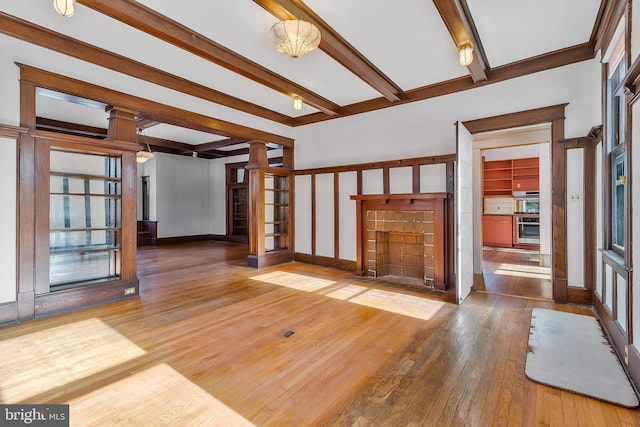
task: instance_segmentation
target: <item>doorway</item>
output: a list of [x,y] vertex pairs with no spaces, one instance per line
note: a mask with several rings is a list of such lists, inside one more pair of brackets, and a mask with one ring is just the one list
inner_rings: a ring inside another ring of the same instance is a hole
[[551,123],[474,134],[474,169],[475,173],[474,202],[476,209],[477,239],[481,255],[477,261],[479,265],[474,282],[474,290],[490,293],[547,300],[551,301],[553,297],[551,274],[551,142]]

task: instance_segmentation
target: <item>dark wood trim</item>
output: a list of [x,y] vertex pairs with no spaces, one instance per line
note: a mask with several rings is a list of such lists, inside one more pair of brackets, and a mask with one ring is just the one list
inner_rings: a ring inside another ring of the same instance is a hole
[[247,261],[248,266],[254,268],[262,268],[281,264],[294,261],[294,252],[288,248],[287,250],[283,250],[267,252],[261,256],[251,255],[248,256]]
[[311,255],[314,256],[316,255],[316,244],[317,240],[316,238],[317,234],[316,225],[317,212],[316,191],[316,174],[312,174],[311,177]]
[[203,35],[163,15],[139,2],[131,0],[78,0],[79,3],[112,18],[148,34],[203,58],[236,73],[288,96],[298,95],[304,99],[306,103],[328,115],[335,115],[341,109],[338,105],[275,73],[264,67],[209,39]]
[[335,268],[347,271],[353,271],[357,269],[355,261],[339,259],[315,255],[294,252],[294,261],[299,262],[316,265]]
[[100,139],[105,139],[107,135],[107,129],[103,128],[68,122],[46,118],[47,117],[36,117],[36,129],[60,133],[64,133],[79,136]]
[[383,174],[383,193],[385,194],[389,194],[390,192],[390,166],[386,166],[382,168]]
[[253,0],[280,20],[293,19],[300,19],[314,24],[320,31],[322,36],[319,48],[332,58],[383,95],[389,102],[395,102],[401,100],[403,96],[403,90],[372,63],[319,16],[301,1],[281,0]]
[[557,119],[552,122],[552,144],[551,148],[552,158],[552,273],[553,298],[556,303],[568,303],[568,269],[567,265],[566,212],[566,151],[564,146],[561,142],[564,138],[564,117],[561,119]]
[[209,234],[204,234],[202,235],[179,236],[171,237],[164,237],[156,239],[156,245],[172,245],[190,242],[199,241],[203,241],[211,239]]
[[618,24],[625,13],[627,1],[625,0],[608,0],[602,2],[591,38],[595,52],[601,49],[604,51],[610,43]]
[[[196,113],[152,101],[60,75],[23,64],[17,63],[20,68],[21,81],[34,84],[36,86],[93,100],[141,112],[143,117],[165,123],[228,137],[263,140],[273,142],[285,146],[293,146],[293,140],[288,138]],[[35,108],[32,126],[22,125],[31,128],[35,128]]]
[[339,172],[348,172],[387,168],[420,165],[436,164],[449,162],[455,160],[455,154],[451,154],[445,155],[423,157],[406,159],[383,161],[348,165],[317,168],[305,169],[299,169],[295,170],[295,175],[308,175]]
[[4,124],[0,124],[0,137],[7,138],[19,138],[23,133],[29,132],[27,128],[8,125]]
[[333,180],[334,184],[333,188],[334,198],[333,196],[334,208],[334,259],[339,260],[340,252],[340,238],[339,215],[340,192],[340,188],[339,173],[334,171],[333,176]]
[[357,190],[357,194],[360,195],[362,194],[363,190],[363,178],[362,169],[358,169],[356,172],[356,179],[357,183],[356,184]]
[[[139,295],[139,282],[137,278],[134,279],[117,281],[94,285],[90,285],[58,291],[36,296],[35,301],[35,317],[43,317],[83,307],[83,308],[126,299],[134,298]],[[125,288],[136,288],[133,294],[124,296]]]
[[[627,343],[627,338],[615,320],[614,315],[598,298],[594,298],[595,308],[596,312],[600,318],[606,332],[608,333],[610,340],[617,352],[628,348]],[[621,360],[625,360],[623,356]]]
[[585,289],[572,287],[568,287],[567,293],[568,297],[568,302],[572,304],[589,305],[593,305],[593,299],[594,301],[593,292],[589,289]]
[[13,323],[17,322],[18,316],[17,301],[11,301],[13,302],[8,302],[0,304],[0,326],[7,324]]
[[510,113],[496,116],[463,122],[463,124],[472,134],[524,126],[555,121],[556,120],[565,118],[565,108],[568,103],[533,109],[514,113]]
[[[552,272],[553,297],[556,303],[568,303],[567,262],[566,253],[566,159],[564,142],[564,122],[565,118],[564,109],[568,104],[560,104],[552,106],[497,116],[465,122],[463,124],[472,134],[489,131],[505,129],[547,122],[551,122],[551,145],[552,163],[551,167],[552,177],[552,259],[553,263]],[[448,175],[452,172],[453,168],[448,167]],[[448,176],[447,188],[450,185]]]
[[633,380],[636,385],[640,383],[640,352],[635,345],[629,345],[628,348],[628,360],[627,365],[628,371]]
[[406,91],[403,100],[392,104],[384,98],[378,98],[343,106],[339,114],[333,117],[329,117],[321,113],[315,113],[297,117],[293,119],[293,126],[301,126],[337,118],[374,111],[402,104],[424,100],[455,93],[519,77],[592,59],[596,56],[590,43],[579,45],[540,55],[535,57],[498,67],[492,69],[488,80],[476,84],[470,76],[462,77]]
[[35,181],[35,232],[34,239],[35,261],[35,267],[34,271],[35,277],[34,287],[36,298],[40,294],[48,293],[50,289],[50,280],[49,276],[50,268],[50,225],[49,221],[50,203],[50,157],[51,141],[47,139],[35,138],[35,162],[34,167],[36,172]]
[[[30,134],[22,132],[18,140],[18,167],[17,210],[16,214],[17,222],[17,321],[33,319],[34,315],[35,281],[35,222],[36,208],[35,189],[36,181],[35,158],[35,140]],[[20,127],[32,129],[35,127],[36,108],[35,109],[36,91],[35,85],[20,81]]]
[[421,165],[412,165],[412,192],[415,193],[420,193],[421,175]]
[[[584,267],[585,287],[592,295],[591,300],[593,300],[593,292],[595,289],[596,277],[597,249],[597,234],[596,211],[597,206],[596,187],[596,158],[595,141],[592,140],[589,144],[585,144],[584,150],[584,188],[583,192],[584,196],[584,231],[585,235],[584,248]],[[568,299],[573,302],[570,294]]]
[[280,113],[232,96],[208,87],[114,53],[10,15],[0,11],[0,32],[20,40],[90,63],[161,86],[224,106],[287,125],[291,124],[292,118]]
[[222,140],[214,141],[207,143],[195,145],[193,147],[193,151],[200,153],[206,152],[218,148],[226,147],[239,144],[247,142],[246,140],[240,139],[227,138]]
[[474,82],[487,81],[489,72],[488,66],[485,60],[486,56],[482,51],[482,45],[476,37],[469,22],[472,17],[468,13],[468,7],[465,11],[459,2],[452,0],[432,0],[449,32],[453,40],[456,50],[458,50],[465,45],[470,44],[474,49],[474,56],[471,64],[467,68]]

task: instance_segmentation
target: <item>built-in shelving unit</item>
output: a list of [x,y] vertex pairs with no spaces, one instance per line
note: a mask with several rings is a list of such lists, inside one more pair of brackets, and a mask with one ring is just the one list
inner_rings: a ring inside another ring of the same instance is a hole
[[271,174],[265,174],[265,251],[267,252],[284,249],[288,249],[289,211],[289,176],[279,176]]
[[484,197],[501,196],[511,196],[512,192],[512,160],[500,160],[498,161],[486,161],[483,165],[483,193]]
[[515,159],[512,162],[512,191],[539,191],[539,160],[538,156],[533,158]]

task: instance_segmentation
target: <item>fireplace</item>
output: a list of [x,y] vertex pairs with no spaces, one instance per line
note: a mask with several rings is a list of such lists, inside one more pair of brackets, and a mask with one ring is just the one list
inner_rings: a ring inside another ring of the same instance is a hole
[[373,278],[379,278],[393,282],[442,290],[446,289],[445,272],[445,232],[446,218],[445,211],[446,193],[429,193],[425,194],[365,195],[351,196],[357,203],[358,227],[358,254],[356,263],[358,274]]

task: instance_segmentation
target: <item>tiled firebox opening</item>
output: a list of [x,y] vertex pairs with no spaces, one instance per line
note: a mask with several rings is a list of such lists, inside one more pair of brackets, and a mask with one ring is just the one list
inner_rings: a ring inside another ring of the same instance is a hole
[[426,286],[433,286],[435,274],[434,265],[434,211],[367,211],[367,245],[368,249],[367,266],[367,275],[374,278],[390,275],[422,280]]

